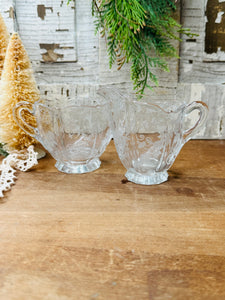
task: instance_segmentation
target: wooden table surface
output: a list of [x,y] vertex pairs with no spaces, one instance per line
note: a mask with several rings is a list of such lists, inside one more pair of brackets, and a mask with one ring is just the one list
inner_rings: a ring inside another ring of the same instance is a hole
[[15,185],[0,202],[0,299],[7,300],[55,300],[59,299],[90,300],[124,300],[128,299],[139,300],[151,299],[162,300],[182,300],[189,299],[220,300],[225,299],[225,141],[192,140],[185,145],[169,172],[169,181],[157,186],[143,186],[124,181],[125,170],[118,159],[113,142],[108,147],[102,158],[102,164],[100,169],[92,173],[80,175],[69,175],[58,172],[54,166],[55,161],[48,155],[33,169],[25,173],[18,173],[18,179]]

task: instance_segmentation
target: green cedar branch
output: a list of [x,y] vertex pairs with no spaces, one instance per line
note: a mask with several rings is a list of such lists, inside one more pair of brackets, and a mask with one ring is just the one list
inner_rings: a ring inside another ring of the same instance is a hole
[[174,57],[178,58],[178,52],[172,44],[172,40],[181,41],[180,34],[184,34],[191,38],[197,35],[190,32],[190,30],[181,26],[173,17],[176,10],[175,0],[92,0],[92,11],[95,18],[96,33],[99,32],[102,37],[106,37],[110,69],[115,62],[120,70],[125,63],[131,63],[130,71],[134,89],[139,96],[143,95],[146,87],[151,88],[158,85],[158,77],[154,74],[156,67],[164,71],[169,71],[168,65],[166,61],[166,57]]

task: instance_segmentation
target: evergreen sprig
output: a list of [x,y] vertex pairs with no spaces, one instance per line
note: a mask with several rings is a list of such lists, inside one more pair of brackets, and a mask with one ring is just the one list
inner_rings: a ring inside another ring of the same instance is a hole
[[4,144],[0,143],[0,155],[2,155],[6,157],[7,155],[8,157],[8,153],[4,148]]
[[169,71],[168,64],[166,60],[167,57],[178,57],[178,53],[172,44],[172,40],[180,40],[180,33],[185,34],[192,38],[195,34],[191,33],[189,29],[184,28],[173,18],[176,7],[175,0],[92,0],[92,8],[95,18],[96,32],[100,31],[101,37],[106,36],[110,69],[115,62],[118,66],[119,71],[125,63],[131,63],[131,78],[134,84],[134,89],[138,95],[142,95],[146,87],[152,88],[152,85],[158,85],[158,80],[154,72],[155,67],[165,71]]

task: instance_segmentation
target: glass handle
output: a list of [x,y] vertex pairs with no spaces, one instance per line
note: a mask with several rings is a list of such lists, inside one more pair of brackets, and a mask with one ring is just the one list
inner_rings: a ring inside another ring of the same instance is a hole
[[37,128],[34,127],[27,123],[22,115],[22,112],[25,111],[29,113],[30,115],[34,116],[33,107],[34,106],[30,103],[25,101],[21,102],[19,102],[13,109],[13,116],[15,120],[18,125],[24,132],[33,137],[36,139],[38,139],[38,132]]
[[204,102],[200,101],[195,101],[185,107],[184,111],[183,111],[185,116],[186,116],[192,112],[192,111],[197,110],[199,111],[199,117],[197,121],[193,127],[183,132],[183,137],[185,141],[185,142],[192,138],[199,130],[202,126],[203,126],[208,114],[208,107]]

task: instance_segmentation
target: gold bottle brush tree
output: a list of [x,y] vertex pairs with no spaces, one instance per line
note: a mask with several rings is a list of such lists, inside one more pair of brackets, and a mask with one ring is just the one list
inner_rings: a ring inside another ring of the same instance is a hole
[[[4,145],[4,150],[9,152],[13,150],[21,150],[37,143],[37,141],[28,135],[18,126],[13,117],[12,111],[16,104],[22,101],[26,101],[32,104],[40,99],[39,89],[37,88],[30,61],[28,55],[20,38],[18,33],[13,33],[10,38],[5,58],[0,87],[0,140]],[[24,118],[28,124],[35,126],[35,121],[31,114],[27,114]]]

